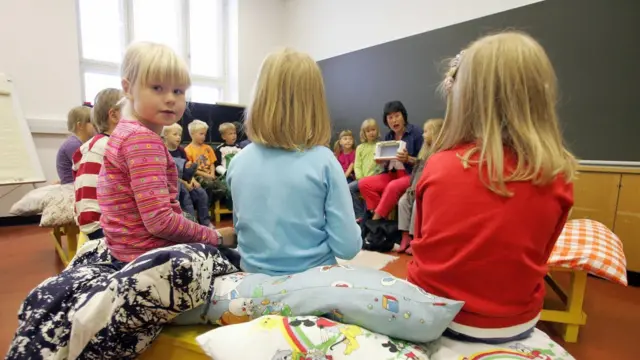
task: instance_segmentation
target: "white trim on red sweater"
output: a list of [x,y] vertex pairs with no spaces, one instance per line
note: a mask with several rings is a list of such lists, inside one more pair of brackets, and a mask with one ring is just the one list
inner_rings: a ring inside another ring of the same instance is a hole
[[540,312],[535,318],[525,323],[503,328],[480,328],[459,324],[453,321],[448,328],[458,333],[478,339],[496,339],[511,338],[521,334],[535,327],[540,318]]

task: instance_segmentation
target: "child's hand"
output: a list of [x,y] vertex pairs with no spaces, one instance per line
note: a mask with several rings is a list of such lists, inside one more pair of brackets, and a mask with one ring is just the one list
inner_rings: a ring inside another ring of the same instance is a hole
[[192,184],[190,183],[186,183],[185,181],[185,186],[189,192],[193,190],[194,188]]
[[222,237],[221,242],[220,240],[220,245],[224,247],[228,247],[232,248],[237,246],[237,237],[235,231],[232,227],[228,227],[224,228],[217,229],[217,230],[220,234]]
[[200,188],[201,186],[199,182],[194,179],[193,178],[191,185],[195,188]]
[[185,164],[186,169],[187,168],[190,168],[193,164],[193,162],[189,161],[188,160]]

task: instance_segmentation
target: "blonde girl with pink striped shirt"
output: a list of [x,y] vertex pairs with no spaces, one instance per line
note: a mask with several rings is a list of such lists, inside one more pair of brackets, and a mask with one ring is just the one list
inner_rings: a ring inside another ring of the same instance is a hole
[[192,83],[186,63],[171,49],[164,45],[146,42],[132,44],[127,50],[121,67],[122,85],[126,100],[123,110],[123,117],[110,137],[105,151],[104,162],[97,185],[99,205],[102,213],[101,222],[107,244],[113,256],[120,261],[129,262],[148,251],[181,243],[205,243],[217,246],[233,247],[236,243],[236,236],[232,228],[215,229],[190,221],[183,216],[177,199],[178,189],[178,178],[176,166],[160,136],[163,127],[176,123],[182,116],[186,107],[185,93]]

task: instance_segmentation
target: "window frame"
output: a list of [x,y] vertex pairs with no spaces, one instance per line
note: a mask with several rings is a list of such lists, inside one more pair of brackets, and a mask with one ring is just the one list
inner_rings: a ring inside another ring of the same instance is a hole
[[[211,103],[226,101],[226,95],[230,93],[229,74],[229,17],[228,12],[229,0],[220,0],[219,19],[219,33],[221,47],[220,62],[220,76],[208,76],[191,73],[192,85],[216,88],[220,94],[219,99]],[[115,63],[84,58],[83,51],[83,37],[81,25],[80,0],[75,0],[76,24],[78,40],[79,69],[81,96],[81,102],[84,102],[86,89],[85,78],[85,73],[93,73],[120,76],[120,63]],[[179,55],[186,61],[190,69],[191,59],[190,34],[191,29],[190,12],[190,0],[178,0],[180,5],[179,27],[180,51]],[[130,0],[119,0],[120,18],[123,24],[120,28],[121,49],[119,58],[123,57],[127,46],[132,42],[134,25],[133,4]],[[187,95],[187,102],[192,98],[189,91]],[[86,101],[93,101],[93,99],[87,99]]]

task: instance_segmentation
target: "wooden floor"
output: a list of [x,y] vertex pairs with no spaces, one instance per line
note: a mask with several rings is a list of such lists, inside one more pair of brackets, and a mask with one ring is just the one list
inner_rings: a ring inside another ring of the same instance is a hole
[[[554,329],[543,323],[538,327],[550,334],[578,360],[603,359],[614,359],[618,360],[637,359],[638,332],[640,334],[640,288],[627,288],[594,278],[589,278],[585,303],[585,310],[588,314],[587,325],[583,327],[578,344],[564,344],[554,333]],[[17,325],[16,314],[21,303],[30,290],[44,279],[54,275],[61,270],[61,265],[56,256],[52,241],[46,230],[33,226],[17,226],[15,227],[0,227],[0,311],[0,358],[5,354]],[[407,256],[403,256],[389,265],[384,269],[399,277],[406,277],[406,264],[411,259]]]

